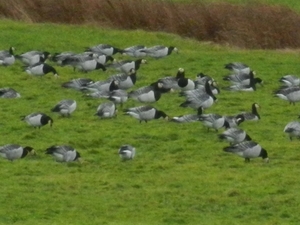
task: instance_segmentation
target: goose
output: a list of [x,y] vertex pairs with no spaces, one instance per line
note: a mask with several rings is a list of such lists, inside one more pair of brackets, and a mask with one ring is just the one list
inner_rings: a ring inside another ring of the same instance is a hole
[[154,119],[158,119],[162,117],[166,119],[168,119],[168,117],[165,112],[162,111],[157,109],[156,108],[149,105],[146,105],[142,106],[134,107],[123,110],[123,111],[125,115],[129,115],[134,118],[140,121],[140,123],[143,121],[147,122]]
[[26,72],[30,75],[39,76],[43,76],[49,73],[53,73],[54,77],[58,77],[58,74],[55,68],[52,66],[48,64],[44,63],[36,63],[36,64],[29,66],[25,68],[25,72]]
[[67,82],[64,82],[61,86],[65,88],[71,88],[77,90],[82,90],[83,87],[88,85],[89,84],[95,82],[92,79],[88,78],[76,78],[78,79],[73,79]]
[[[207,93],[206,90],[205,86],[199,85],[196,88],[196,89],[187,90],[179,92],[179,96],[183,96],[187,98],[194,96],[199,96],[205,93]],[[212,82],[212,83],[209,87],[213,95],[216,95],[220,93],[220,91],[218,87],[216,86],[215,82]],[[209,82],[210,84],[210,81]]]
[[274,96],[284,100],[289,101],[289,103],[295,105],[296,102],[300,101],[300,87],[298,86],[292,86],[290,87],[280,88],[279,90],[275,91]]
[[165,92],[172,90],[177,90],[181,88],[178,85],[178,79],[185,77],[185,70],[183,68],[179,68],[175,77],[173,76],[168,76],[161,78],[157,80],[157,83],[161,83],[162,85],[162,89],[166,91]]
[[14,52],[15,48],[14,47],[10,47],[8,51],[6,50],[4,50],[0,51],[0,65],[7,66],[14,64],[15,60]]
[[79,161],[81,156],[79,152],[77,152],[77,150],[70,146],[66,145],[53,145],[46,149],[45,154],[49,154],[53,156],[56,161],[61,162],[69,162],[78,160]]
[[265,162],[269,162],[268,154],[266,150],[263,148],[257,143],[253,141],[245,141],[237,144],[226,147],[223,148],[224,151],[236,154],[241,157],[245,158],[245,162],[250,162],[251,157],[252,158],[261,157],[263,158]]
[[243,114],[239,115],[229,116],[224,116],[226,121],[230,124],[229,125],[231,128],[239,126],[241,123],[245,121],[245,118]]
[[142,103],[150,103],[158,101],[161,97],[161,90],[160,90],[162,86],[160,83],[154,83],[148,86],[145,86],[129,92],[128,95],[128,97],[133,99]]
[[26,52],[20,55],[16,55],[15,57],[23,62],[25,65],[30,66],[31,66],[37,63],[44,62],[47,58],[51,56],[49,52],[45,51],[44,52],[40,51],[34,51],[36,50],[32,51]]
[[144,59],[138,59],[136,60],[124,60],[112,63],[107,65],[107,67],[113,68],[117,70],[125,73],[129,73],[131,69],[134,69],[136,71],[140,68],[141,64],[147,64],[147,61]]
[[210,81],[210,83],[213,83],[215,81],[214,78],[211,77],[202,73],[201,71],[200,74],[199,72],[196,76],[196,80],[194,81],[198,84],[196,85],[206,85],[204,84],[208,81]]
[[203,123],[202,124],[208,128],[208,132],[210,128],[216,129],[215,130],[217,133],[218,129],[219,129],[223,127],[228,128],[229,128],[229,124],[225,119],[225,117],[218,114],[211,113],[209,114],[203,114],[199,115],[199,121]]
[[12,88],[8,87],[3,87],[5,88],[0,88],[0,98],[20,98],[21,96],[17,91]]
[[94,57],[96,61],[100,64],[104,65],[108,63],[109,62],[113,62],[116,60],[111,56],[103,54],[98,54],[100,53],[96,54],[96,56]]
[[289,135],[290,139],[291,141],[293,137],[297,137],[299,140],[300,136],[300,122],[296,121],[291,121],[293,122],[289,122],[284,128],[283,132],[287,133]]
[[63,100],[62,100],[54,106],[51,110],[53,112],[57,112],[61,114],[63,116],[70,116],[75,110],[77,106],[77,104],[75,100],[67,99]]
[[178,53],[178,49],[176,47],[172,46],[168,47],[160,45],[155,45],[157,46],[150,47],[144,50],[141,50],[141,52],[148,54],[146,55],[157,59],[165,57],[169,55],[174,51],[174,52]]
[[173,117],[170,121],[179,123],[183,123],[194,122],[199,121],[199,117],[202,113],[202,107],[199,107],[198,112],[197,110],[197,114],[189,114]]
[[[236,73],[238,74],[234,74],[228,75],[223,77],[223,80],[228,81],[229,81],[234,85],[250,85],[250,74],[246,73]],[[261,78],[257,77],[254,78],[254,83],[257,84],[263,84],[263,80]],[[255,75],[255,73],[253,70],[253,74]]]
[[51,60],[61,66],[62,66],[62,63],[65,59],[75,56],[76,54],[72,52],[62,52],[60,53],[55,53],[51,58]]
[[96,114],[93,114],[101,118],[111,118],[116,116],[116,107],[115,103],[111,102],[106,102],[102,103],[98,106]]
[[32,113],[26,116],[22,116],[21,119],[27,123],[29,125],[35,128],[38,127],[39,129],[43,126],[50,124],[50,127],[52,127],[53,121],[53,119],[49,116],[43,113],[37,112],[36,113]]
[[133,69],[130,69],[129,73],[121,73],[113,75],[108,78],[108,80],[114,80],[118,81],[118,85],[119,89],[126,90],[134,86],[136,82],[137,78],[136,74],[136,70],[132,68]]
[[131,160],[135,157],[135,153],[136,151],[135,147],[125,144],[127,145],[123,145],[119,148],[118,153],[121,159],[124,160]]
[[182,91],[190,90],[194,90],[196,87],[196,83],[192,80],[188,78],[184,77],[181,77],[177,80],[178,84],[178,85]]
[[125,91],[121,89],[116,90],[112,91],[111,91],[108,97],[108,99],[112,101],[116,104],[120,104],[122,108],[124,102],[125,103],[128,99],[128,93]]
[[101,92],[101,96],[103,93],[103,92],[107,92],[105,94],[110,91],[111,91],[115,90],[119,88],[118,83],[118,81],[112,80],[99,80],[101,81],[91,82],[87,84],[82,86],[81,90],[83,91],[87,90],[93,92]]
[[146,55],[146,53],[141,51],[142,50],[146,50],[147,48],[143,45],[137,45],[129,47],[128,47],[120,51],[123,55],[127,55],[132,57],[136,57],[138,58],[147,56]]
[[90,55],[81,54],[79,55],[75,55],[67,58],[62,61],[62,66],[70,65],[71,66],[75,69],[76,68],[81,71],[86,73],[94,70],[98,70],[101,69],[102,71],[106,71],[106,67],[102,64],[98,63],[94,57]]
[[229,63],[224,66],[225,69],[232,71],[236,73],[240,73],[240,72],[244,73],[248,73],[249,75],[250,71],[250,67],[247,65],[243,63],[239,62],[232,62],[234,63]]
[[85,96],[95,98],[109,98],[109,95],[110,97],[112,91],[119,90],[118,87],[117,81],[113,81],[109,84],[110,83],[107,83],[108,87],[107,85],[106,87],[104,83],[101,87],[103,89],[96,91],[95,91],[91,93],[86,94]]
[[225,130],[223,133],[218,135],[218,136],[220,140],[224,140],[228,142],[232,145],[232,144],[236,144],[245,141],[250,141],[252,140],[250,136],[243,130],[239,128],[233,127],[235,128],[230,128]]
[[231,91],[244,91],[249,92],[256,91],[256,83],[260,81],[259,80],[254,78],[254,76],[253,71],[250,71],[249,76],[249,84],[238,84],[232,85],[224,89]]
[[300,82],[300,77],[293,75],[286,75],[282,77],[279,79],[279,83],[280,82],[285,86],[299,86]]
[[112,46],[108,44],[98,44],[100,45],[96,45],[91,47],[87,47],[86,50],[86,51],[90,51],[91,52],[104,54],[108,56],[111,56],[117,53],[122,53],[122,50],[118,48]]
[[32,147],[29,146],[23,147],[17,144],[6,144],[8,145],[1,146],[0,149],[0,153],[1,157],[2,157],[11,161],[22,158],[26,157],[29,154],[27,153],[35,154],[35,153]]
[[243,112],[238,114],[237,116],[242,115],[244,116],[244,120],[247,121],[256,121],[260,120],[260,116],[257,110],[257,109],[261,107],[256,103],[253,103],[251,106],[251,110],[252,108],[251,112]]
[[205,85],[205,89],[206,91],[205,93],[201,93],[199,94],[194,92],[190,92],[193,94],[186,96],[186,101],[181,104],[180,103],[180,107],[190,107],[194,109],[199,109],[197,108],[201,107],[204,109],[211,107],[213,104],[213,103],[217,101],[217,99],[213,93],[212,92],[210,86],[210,81],[207,81]]

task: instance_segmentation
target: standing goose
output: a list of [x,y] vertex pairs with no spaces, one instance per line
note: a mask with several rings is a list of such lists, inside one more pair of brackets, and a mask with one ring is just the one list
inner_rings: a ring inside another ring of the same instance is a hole
[[250,67],[247,65],[243,63],[239,62],[232,62],[234,63],[229,63],[224,66],[225,69],[232,71],[236,73],[245,73],[249,74],[250,72]]
[[0,88],[0,98],[20,98],[21,96],[17,91],[12,88],[8,87],[4,87],[6,88]]
[[285,86],[299,86],[300,82],[300,77],[293,75],[286,75],[282,77],[279,79],[279,83],[280,82]]
[[300,101],[300,87],[298,86],[292,86],[290,87],[282,88],[276,91],[275,92],[275,96],[280,98],[281,99],[285,100],[291,102],[289,103],[295,105],[296,102]]
[[201,107],[204,109],[211,107],[213,104],[213,103],[217,101],[217,99],[213,93],[212,92],[210,86],[210,81],[207,81],[205,85],[205,90],[207,91],[203,93],[191,92],[189,92],[193,94],[186,96],[186,101],[181,104],[180,107],[190,107],[194,109],[199,109],[197,108]]
[[293,122],[289,122],[285,127],[283,131],[289,135],[290,139],[291,141],[293,137],[297,137],[299,140],[300,136],[300,122],[296,121],[291,121]]
[[106,102],[102,103],[98,106],[97,111],[95,115],[101,118],[111,118],[116,116],[116,105],[112,102]]
[[237,117],[241,115],[243,115],[244,116],[244,120],[247,121],[256,121],[260,120],[260,116],[257,110],[257,109],[261,107],[256,103],[253,103],[251,107],[252,111],[251,109],[251,112],[243,112],[238,114]]
[[139,88],[128,93],[128,97],[140,102],[145,103],[150,103],[158,101],[161,97],[161,89],[162,85],[159,83],[153,83],[153,84]]
[[253,71],[250,71],[249,76],[249,84],[238,84],[232,85],[224,89],[231,91],[244,91],[249,92],[256,91],[256,83],[260,81],[259,80],[254,78],[254,74]]
[[107,67],[113,68],[117,70],[125,73],[129,73],[131,69],[134,69],[136,71],[140,68],[141,64],[145,64],[148,62],[144,59],[139,59],[135,60],[125,60],[112,63],[113,64],[108,64]]
[[28,153],[30,153],[34,154],[34,152],[33,148],[29,146],[23,147],[17,144],[6,144],[8,145],[1,146],[0,149],[0,154],[2,157],[11,161],[22,158],[26,157]]
[[134,147],[130,145],[122,145],[119,149],[118,153],[119,155],[122,160],[131,160],[135,157],[135,153],[136,151],[135,147]]
[[28,74],[38,76],[43,76],[49,73],[54,73],[52,74],[56,77],[58,77],[58,74],[55,68],[48,64],[44,63],[36,63],[36,64],[26,67],[25,70]]
[[178,53],[178,49],[176,47],[172,46],[168,47],[160,45],[156,45],[156,46],[151,47],[144,50],[141,50],[141,52],[148,54],[146,55],[157,59],[165,57],[171,54],[173,51]]
[[224,140],[228,142],[232,145],[232,144],[236,144],[244,141],[248,141],[252,140],[250,136],[243,130],[235,127],[236,128],[231,128],[227,129],[221,134],[218,135],[218,136],[220,140]]
[[63,116],[70,116],[75,110],[77,106],[77,104],[75,100],[65,99],[67,100],[62,100],[54,106],[51,110],[53,112],[57,112],[61,114]]
[[134,46],[128,47],[120,51],[123,55],[127,55],[132,57],[136,57],[138,58],[147,56],[145,52],[142,52],[142,50],[146,50],[147,48],[143,45],[136,45]]
[[69,81],[62,84],[61,86],[65,88],[71,88],[77,90],[81,90],[83,87],[88,85],[89,84],[95,82],[92,79],[88,78],[76,78],[78,79],[73,79]]
[[181,89],[180,88],[178,85],[178,79],[185,77],[185,70],[183,68],[179,68],[175,77],[173,76],[169,76],[161,78],[156,82],[162,84],[162,89],[168,91]]
[[223,148],[224,151],[226,152],[230,152],[236,154],[241,157],[245,158],[245,162],[250,162],[251,157],[252,158],[261,157],[266,161],[264,162],[269,162],[268,154],[266,150],[263,148],[257,143],[253,141],[245,141],[240,143]]
[[20,55],[18,55],[14,56],[18,59],[20,59],[25,65],[30,66],[34,65],[34,64],[46,61],[47,58],[50,57],[50,53],[46,51],[43,52],[39,51],[31,51],[24,53]]
[[203,114],[199,116],[199,121],[203,123],[202,124],[208,128],[208,132],[210,128],[216,129],[215,130],[217,133],[218,129],[223,128],[221,127],[229,128],[229,124],[225,119],[225,117],[218,114],[210,113],[212,114]]
[[6,50],[4,50],[0,51],[0,65],[7,66],[14,64],[15,60],[14,51],[15,50],[14,47],[10,47],[8,51]]
[[170,121],[179,123],[183,123],[194,122],[199,121],[199,118],[202,113],[202,109],[200,106],[197,112],[197,114],[188,114],[175,117],[173,117]]
[[111,46],[113,45],[105,44],[100,44],[95,46],[89,47],[88,48],[87,46],[86,51],[91,52],[104,54],[108,56],[111,56],[117,53],[122,53],[122,50],[118,48]]
[[123,110],[125,113],[125,115],[129,115],[138,120],[141,122],[144,121],[146,122],[154,119],[158,119],[162,117],[166,119],[168,119],[168,116],[162,111],[158,110],[155,108],[151,106],[147,105],[143,106],[134,107]]
[[57,162],[69,162],[73,161],[80,160],[80,153],[76,151],[77,150],[72,147],[67,145],[56,146],[54,145],[48,148],[47,147],[45,154],[49,154],[53,156]]
[[137,78],[136,74],[136,70],[132,68],[133,69],[130,69],[129,73],[122,73],[113,75],[108,78],[108,80],[114,80],[118,81],[118,85],[119,89],[126,90],[134,86],[136,82]]
[[53,119],[47,115],[43,113],[32,113],[26,116],[23,116],[21,117],[23,121],[24,121],[29,125],[35,128],[38,127],[39,129],[43,126],[49,124],[50,124],[50,127],[52,127],[53,121]]

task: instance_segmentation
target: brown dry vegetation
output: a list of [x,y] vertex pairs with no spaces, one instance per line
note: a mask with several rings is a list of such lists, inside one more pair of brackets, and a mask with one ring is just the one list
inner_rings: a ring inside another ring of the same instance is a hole
[[0,0],[0,13],[3,18],[8,18],[22,21],[38,23],[48,22],[53,23],[78,24],[94,24],[101,26],[125,29],[142,29],[152,31],[162,31],[171,33],[175,33],[181,36],[193,38],[202,41],[212,41],[217,43],[226,44],[243,48],[261,48],[265,49],[286,48],[300,48],[300,15],[290,9],[284,7],[264,5],[258,3],[254,4],[249,4],[237,5],[226,3],[210,3],[203,4],[194,2],[190,3],[176,3],[169,1],[150,1],[124,0],[120,1],[106,0],[11,0]]

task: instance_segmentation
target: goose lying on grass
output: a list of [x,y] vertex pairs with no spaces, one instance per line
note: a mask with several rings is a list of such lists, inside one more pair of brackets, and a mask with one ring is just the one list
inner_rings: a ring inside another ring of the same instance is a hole
[[15,60],[14,52],[15,48],[14,47],[10,47],[9,50],[1,50],[0,53],[0,65],[7,66],[14,64]]
[[20,98],[21,96],[17,91],[12,88],[8,87],[4,87],[6,88],[0,88],[0,98]]

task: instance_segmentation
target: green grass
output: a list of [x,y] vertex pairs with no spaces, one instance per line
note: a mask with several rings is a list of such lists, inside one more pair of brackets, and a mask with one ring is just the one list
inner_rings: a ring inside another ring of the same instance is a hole
[[[183,124],[176,124],[162,120],[157,120],[141,124],[135,119],[123,115],[120,107],[117,119],[101,120],[93,116],[98,105],[105,100],[86,99],[78,92],[61,88],[61,83],[77,77],[88,77],[96,80],[104,79],[116,71],[83,73],[73,72],[71,68],[56,67],[60,75],[59,80],[50,75],[40,78],[32,77],[22,71],[20,61],[10,67],[0,67],[1,87],[10,86],[19,91],[23,97],[19,99],[0,99],[0,109],[1,144],[14,143],[33,146],[37,152],[37,156],[32,156],[13,162],[1,159],[0,224],[75,224],[107,224],[111,225],[128,224],[152,225],[157,224],[271,224],[297,224],[300,218],[297,212],[300,201],[298,193],[299,185],[299,142],[295,140],[291,142],[283,132],[283,128],[289,121],[296,120],[299,113],[299,104],[293,106],[282,100],[272,97],[272,91],[279,87],[278,78],[286,74],[300,74],[299,55],[297,51],[251,51],[232,49],[207,43],[201,43],[173,35],[161,33],[149,33],[141,31],[118,31],[94,27],[64,26],[45,24],[25,24],[2,20],[0,24],[0,49],[6,49],[10,46],[16,47],[18,54],[33,49],[50,51],[51,53],[70,50],[77,52],[83,51],[84,47],[102,43],[108,43],[122,48],[137,44],[153,45],[160,44],[177,46],[180,52],[160,60],[148,59],[149,63],[142,66],[138,73],[137,87],[141,87],[167,75],[175,75],[179,67],[186,69],[186,76],[192,78],[199,72],[203,72],[215,78],[221,87],[229,85],[221,78],[228,73],[222,68],[226,62],[240,61],[246,63],[257,72],[257,76],[265,80],[265,85],[253,93],[233,93],[224,91],[218,96],[219,102],[205,112],[231,115],[241,111],[249,111],[252,103],[257,101],[261,106],[261,121],[256,123],[246,122],[241,125],[255,141],[259,142],[269,153],[270,163],[266,164],[259,158],[246,165],[241,158],[221,151],[228,144],[218,141],[216,131],[207,132],[201,123]],[[54,144],[70,144],[80,152],[84,161],[81,165],[76,162],[67,164],[54,162],[50,156],[44,154],[45,149]],[[194,112],[177,106],[184,101],[175,92],[163,96],[154,106],[173,116]],[[43,111],[54,119],[53,129],[47,126],[37,130],[26,125],[19,117],[35,111]],[[62,98],[72,98],[78,102],[78,108],[70,118],[63,118],[49,111]],[[117,153],[119,147],[126,143],[131,144],[137,148],[136,158],[128,162],[121,162]],[[124,107],[141,105],[130,99]],[[120,54],[115,57],[121,59]]]

